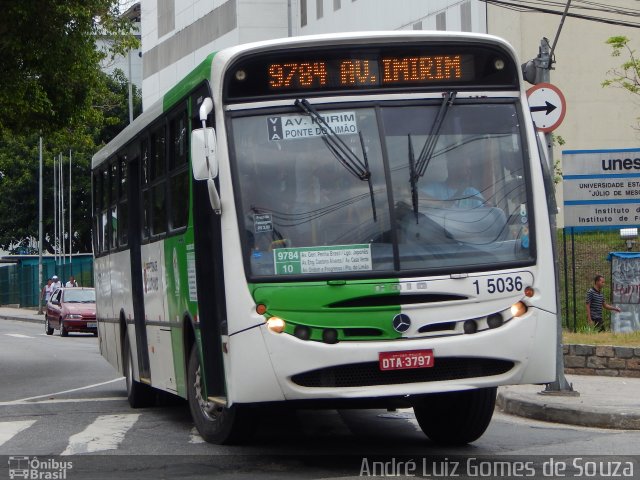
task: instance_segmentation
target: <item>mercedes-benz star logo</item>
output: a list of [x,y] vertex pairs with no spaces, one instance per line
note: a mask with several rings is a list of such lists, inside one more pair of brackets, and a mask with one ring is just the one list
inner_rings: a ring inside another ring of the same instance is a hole
[[393,327],[397,332],[402,333],[406,332],[411,326],[411,321],[409,317],[405,314],[397,314],[393,319]]

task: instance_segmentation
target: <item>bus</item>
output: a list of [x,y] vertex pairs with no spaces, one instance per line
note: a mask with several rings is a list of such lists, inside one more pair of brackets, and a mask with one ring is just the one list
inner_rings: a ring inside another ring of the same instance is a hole
[[246,440],[262,412],[304,408],[411,408],[426,437],[439,444],[465,444],[480,438],[491,421],[498,385],[548,383],[555,379],[557,328],[556,288],[549,207],[553,189],[549,167],[529,111],[520,68],[512,48],[503,39],[481,34],[400,31],[321,35],[272,40],[236,46],[214,52],[92,158],[93,218],[99,351],[125,377],[129,404],[135,408],[152,404],[159,390],[187,399],[196,428],[206,441],[221,444]]

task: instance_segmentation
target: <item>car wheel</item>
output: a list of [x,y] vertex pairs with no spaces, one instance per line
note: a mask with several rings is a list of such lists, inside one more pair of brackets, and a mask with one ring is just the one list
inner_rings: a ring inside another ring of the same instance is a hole
[[45,331],[47,335],[52,335],[54,330],[50,325],[48,316],[45,313]]
[[229,407],[222,407],[214,404],[202,396],[202,371],[196,343],[194,344],[189,357],[187,381],[188,401],[193,420],[199,433],[206,442],[217,444],[236,444],[241,443],[251,436],[255,423],[254,412],[245,406],[233,405]]
[[59,321],[60,329],[60,336],[65,337],[69,336],[68,335],[68,332],[64,326],[64,324],[62,319],[61,317]]

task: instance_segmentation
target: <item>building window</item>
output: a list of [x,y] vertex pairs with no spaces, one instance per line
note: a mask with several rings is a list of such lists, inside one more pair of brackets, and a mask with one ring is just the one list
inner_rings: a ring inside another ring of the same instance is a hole
[[413,30],[422,30],[422,21],[420,21],[413,24]]
[[334,0],[333,3],[333,8],[335,12],[341,8],[341,0]]
[[323,6],[324,0],[316,0],[317,19],[321,19],[323,16]]
[[300,6],[301,26],[303,27],[307,25],[307,0],[300,0]]
[[436,30],[438,30],[442,31],[446,30],[446,12],[443,12],[436,15]]
[[465,32],[471,32],[472,30],[471,7],[471,3],[468,1],[460,5],[461,13],[461,30]]
[[157,6],[158,22],[158,36],[161,37],[175,29],[175,0],[158,0]]

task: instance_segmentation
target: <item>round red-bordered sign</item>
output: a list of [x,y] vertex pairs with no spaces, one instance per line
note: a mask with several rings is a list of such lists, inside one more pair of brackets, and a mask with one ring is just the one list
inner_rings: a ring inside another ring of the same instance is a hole
[[532,117],[536,125],[537,130],[547,133],[556,129],[563,121],[566,111],[566,103],[565,98],[559,88],[549,83],[540,83],[527,90],[527,97]]

